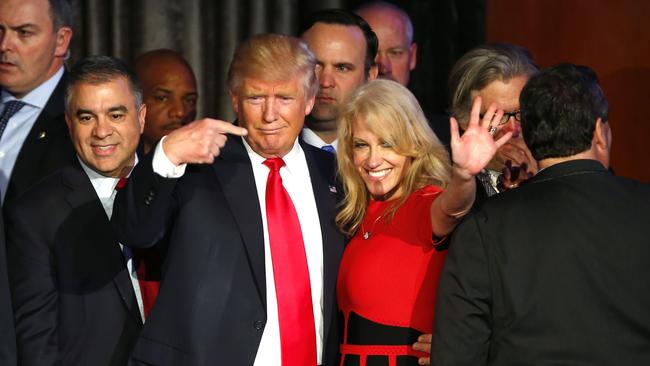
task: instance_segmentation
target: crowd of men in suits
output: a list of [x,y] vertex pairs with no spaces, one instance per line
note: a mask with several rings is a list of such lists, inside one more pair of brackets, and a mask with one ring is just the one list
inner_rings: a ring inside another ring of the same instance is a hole
[[[230,65],[227,84],[237,123],[196,117],[197,85],[189,63],[173,50],[156,50],[140,55],[133,72],[123,61],[104,56],[86,57],[69,70],[64,67],[73,34],[70,3],[64,0],[0,0],[0,188],[4,219],[0,221],[0,365],[280,365],[291,354],[296,364],[336,365],[341,328],[334,294],[338,264],[347,241],[333,222],[341,192],[336,182],[335,161],[337,112],[347,95],[364,83],[380,76],[407,85],[418,56],[409,15],[390,3],[376,2],[362,6],[356,14],[342,10],[317,11],[301,28],[300,38],[271,34],[255,35],[238,46]],[[650,187],[608,173],[612,137],[607,102],[592,70],[564,64],[539,72],[526,50],[509,45],[485,45],[467,53],[455,66],[450,79],[450,110],[462,126],[472,101],[477,95],[506,111],[503,121],[493,132],[496,138],[512,131],[514,136],[477,181],[481,202],[454,233],[441,282],[434,336],[425,335],[413,348],[430,351],[434,365],[519,364],[647,364],[650,360],[650,277],[646,268],[650,255],[646,237],[650,220]],[[279,174],[283,194],[293,202],[303,236],[311,298],[302,311],[287,307],[287,274],[278,263],[273,243],[278,234],[271,189]],[[315,354],[302,353],[304,337],[290,338],[285,314],[308,310]],[[449,125],[432,118],[432,129],[448,144]],[[270,168],[282,156],[282,167]]]

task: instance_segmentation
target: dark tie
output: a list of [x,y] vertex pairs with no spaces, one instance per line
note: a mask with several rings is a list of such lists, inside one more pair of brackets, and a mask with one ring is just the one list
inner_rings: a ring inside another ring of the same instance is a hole
[[336,154],[336,152],[335,148],[331,145],[324,145],[320,148],[323,150],[333,154]]
[[[154,303],[158,293],[160,285],[160,263],[161,259],[156,251],[151,249],[130,248],[124,245],[123,250],[123,254],[127,262],[132,258],[132,265],[135,270],[140,288],[140,292],[143,304],[144,319],[147,319],[150,311]],[[118,191],[125,187],[129,178],[121,177],[115,187]]]
[[491,181],[491,177],[489,172],[481,171],[483,172],[479,172],[476,176],[481,183],[488,197],[490,197],[497,194],[498,192],[492,185]]
[[316,336],[308,266],[298,215],[287,191],[283,186],[279,170],[286,163],[280,158],[267,159],[264,163],[270,169],[266,187],[266,207],[268,230],[278,308],[281,348],[282,366],[315,366],[317,361],[316,348]]
[[3,133],[8,123],[9,119],[25,105],[25,103],[21,101],[17,100],[12,100],[4,103],[4,109],[0,117],[0,140]]

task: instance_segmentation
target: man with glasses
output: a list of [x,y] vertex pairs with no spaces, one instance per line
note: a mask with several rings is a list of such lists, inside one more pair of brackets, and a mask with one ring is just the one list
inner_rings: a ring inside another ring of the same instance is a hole
[[478,175],[477,204],[486,198],[504,190],[517,187],[521,181],[528,179],[538,171],[537,165],[525,143],[521,132],[519,104],[519,95],[526,82],[538,69],[527,50],[519,46],[507,44],[487,44],[472,49],[458,60],[451,71],[449,80],[450,100],[450,113],[455,116],[462,127],[468,123],[471,106],[474,98],[479,95],[482,99],[483,113],[492,103],[496,103],[497,108],[505,111],[500,124],[492,129],[495,139],[508,132],[513,131],[513,137],[500,148],[492,161],[484,171]]
[[525,140],[541,170],[522,187],[487,200],[480,209],[469,214],[455,230],[446,258],[438,290],[431,364],[438,366],[517,365],[650,365],[650,266],[650,248],[648,244],[650,216],[650,185],[615,176],[608,171],[612,141],[612,132],[608,118],[608,104],[594,71],[584,66],[561,64],[542,71],[531,77],[520,95]]

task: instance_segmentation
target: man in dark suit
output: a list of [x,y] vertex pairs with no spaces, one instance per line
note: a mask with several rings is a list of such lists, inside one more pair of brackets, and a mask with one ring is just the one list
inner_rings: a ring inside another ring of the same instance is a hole
[[[68,0],[51,1],[41,0],[0,0],[0,201],[6,202],[17,196],[39,180],[59,167],[72,161],[74,154],[63,116],[63,89],[65,85],[64,61],[72,34],[71,25],[71,9]],[[3,320],[0,335],[0,364],[10,366],[16,364],[15,340],[13,324]],[[12,318],[9,300],[2,295],[7,301],[0,302],[0,319]],[[0,240],[0,273],[6,273],[4,240]],[[5,281],[0,281],[0,293],[8,292]]]
[[109,221],[118,180],[129,173],[135,163],[135,151],[143,128],[146,109],[142,102],[142,94],[133,75],[123,62],[107,57],[91,57],[80,61],[71,71],[66,101],[66,119],[78,157],[74,163],[59,170],[38,183],[10,204],[7,210],[7,241],[10,285],[14,310],[19,365],[125,365],[143,322],[145,301],[144,283],[138,282],[132,258],[125,258]]
[[[169,133],[135,169],[129,185],[118,194],[113,221],[121,242],[136,247],[150,247],[169,232],[167,261],[159,296],[132,354],[133,365],[334,365],[338,354],[338,319],[335,298],[335,282],[344,242],[334,223],[336,199],[333,158],[331,154],[305,144],[298,139],[305,117],[311,111],[318,86],[314,71],[317,61],[304,42],[289,36],[267,34],[251,37],[237,48],[229,69],[228,86],[239,127],[226,122],[207,119],[193,122]],[[226,145],[226,134],[237,135],[229,138]]]
[[68,48],[72,35],[72,11],[68,0],[0,0],[0,28],[2,32],[0,47],[0,78],[2,109],[0,118],[0,193],[5,204],[22,193],[45,176],[74,160],[74,152],[64,120],[64,91],[66,80],[64,61],[69,53]]
[[650,365],[650,245],[650,185],[614,176],[607,170],[612,139],[608,118],[608,105],[595,75],[588,67],[562,64],[541,72],[530,79],[521,93],[522,124],[525,141],[542,170],[519,188],[502,193],[487,200],[479,211],[469,215],[454,233],[440,282],[432,355],[433,365]]

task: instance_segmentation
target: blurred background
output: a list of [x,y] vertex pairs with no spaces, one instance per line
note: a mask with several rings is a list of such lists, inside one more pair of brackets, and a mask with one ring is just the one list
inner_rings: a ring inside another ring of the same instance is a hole
[[[613,131],[612,167],[618,175],[650,182],[650,142],[650,124],[644,107],[650,100],[650,29],[647,24],[650,13],[650,1],[642,0],[412,0],[408,1],[392,1],[410,14],[415,30],[414,38],[418,45],[418,64],[411,77],[411,89],[420,101],[425,111],[445,112],[447,103],[447,75],[456,60],[471,48],[485,42],[508,42],[527,47],[540,67],[547,67],[560,62],[569,62],[587,65],[596,71],[610,103],[610,121]],[[140,53],[157,48],[169,48],[182,52],[195,71],[200,93],[198,116],[233,120],[233,115],[225,86],[225,79],[229,61],[238,43],[252,34],[274,32],[295,35],[301,20],[315,10],[338,7],[353,9],[366,1],[360,0],[182,0],[71,0],[75,11],[75,29],[70,63],[86,55],[104,54],[122,58],[130,62]]]

